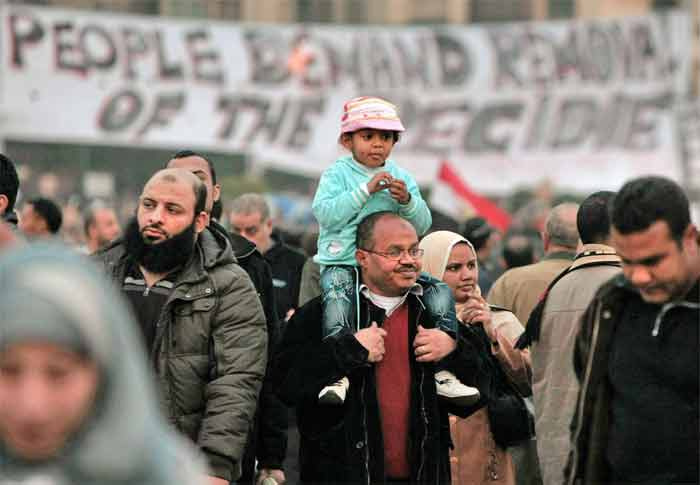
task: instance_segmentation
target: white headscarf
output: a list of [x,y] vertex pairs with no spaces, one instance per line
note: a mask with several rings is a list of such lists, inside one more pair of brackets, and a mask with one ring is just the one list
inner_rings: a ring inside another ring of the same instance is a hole
[[464,243],[468,244],[474,254],[476,254],[473,244],[461,235],[450,231],[442,230],[428,234],[420,241],[419,247],[424,250],[422,270],[429,273],[434,277],[442,280],[446,266],[453,248],[457,243]]
[[[461,243],[466,243],[476,256],[476,252],[471,242],[459,234],[449,231],[441,230],[429,234],[420,241],[419,247],[424,250],[422,270],[441,280],[443,279],[448,260],[455,245]],[[477,295],[481,294],[477,280],[474,291]],[[478,270],[478,264],[475,259],[475,263]],[[461,305],[457,304],[458,309]]]

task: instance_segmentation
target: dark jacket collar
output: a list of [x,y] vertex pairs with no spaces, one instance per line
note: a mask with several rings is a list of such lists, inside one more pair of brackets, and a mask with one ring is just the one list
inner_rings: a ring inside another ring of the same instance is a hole
[[[218,232],[205,228],[198,236],[195,251],[192,258],[185,265],[178,278],[178,282],[191,282],[201,280],[206,276],[205,272],[219,266],[235,262],[236,260],[230,243],[226,237]],[[99,258],[103,258],[115,271],[123,272],[130,258],[125,249],[123,238],[119,238],[95,255]]]
[[17,226],[18,222],[18,217],[15,211],[11,210],[2,215],[2,220],[12,225]]

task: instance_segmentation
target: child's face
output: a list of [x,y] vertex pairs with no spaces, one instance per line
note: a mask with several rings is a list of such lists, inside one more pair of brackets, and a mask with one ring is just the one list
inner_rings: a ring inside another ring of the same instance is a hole
[[394,132],[385,130],[367,129],[363,129],[352,133],[343,135],[341,142],[344,147],[352,153],[355,160],[364,165],[371,168],[382,167],[389,156],[394,145]]

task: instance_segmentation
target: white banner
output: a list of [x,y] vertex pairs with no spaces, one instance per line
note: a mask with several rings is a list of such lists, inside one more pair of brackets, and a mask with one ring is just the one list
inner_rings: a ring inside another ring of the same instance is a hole
[[398,104],[407,131],[391,157],[414,173],[420,183],[431,183],[441,160],[447,157],[476,190],[501,193],[548,178],[558,186],[586,190],[618,188],[625,179],[647,172],[680,178],[672,110],[676,96],[685,93],[690,73],[691,20],[682,12],[634,18],[584,21],[409,28],[253,25],[104,14],[5,5],[1,11],[0,131],[6,139],[39,140],[204,149],[249,153],[257,160],[300,173],[318,174],[340,154],[337,141],[343,102],[357,95],[381,95]]

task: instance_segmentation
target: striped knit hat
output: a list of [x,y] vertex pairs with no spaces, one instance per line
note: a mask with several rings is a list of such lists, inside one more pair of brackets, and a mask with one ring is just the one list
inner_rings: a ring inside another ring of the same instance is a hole
[[366,128],[401,132],[406,131],[398,116],[396,106],[383,99],[376,97],[357,97],[345,103],[343,115],[341,119],[341,134],[346,133],[351,133]]

